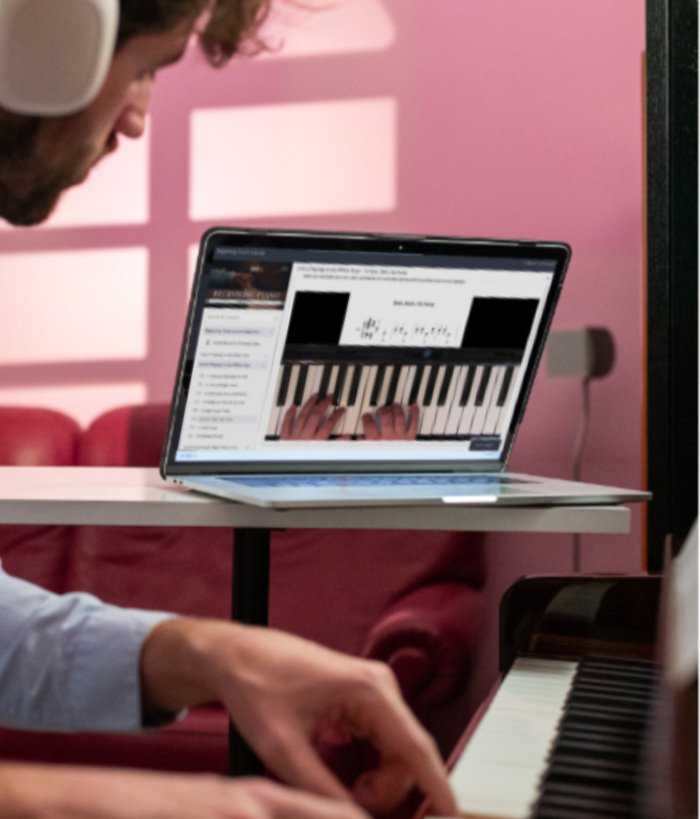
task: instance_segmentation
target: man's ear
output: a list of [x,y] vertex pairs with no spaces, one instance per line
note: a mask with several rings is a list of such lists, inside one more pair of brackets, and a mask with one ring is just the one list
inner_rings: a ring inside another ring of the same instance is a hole
[[73,113],[89,105],[101,88],[110,65],[115,46],[119,14],[119,0],[0,0],[0,106],[16,113],[41,116],[55,116]]

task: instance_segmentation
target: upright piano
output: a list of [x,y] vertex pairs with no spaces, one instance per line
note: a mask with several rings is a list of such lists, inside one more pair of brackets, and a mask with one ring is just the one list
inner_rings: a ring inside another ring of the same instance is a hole
[[462,816],[477,819],[682,819],[697,817],[697,534],[662,580],[661,576],[592,576],[527,578],[517,582],[503,597],[500,615],[500,684],[469,726],[449,762],[451,780]]

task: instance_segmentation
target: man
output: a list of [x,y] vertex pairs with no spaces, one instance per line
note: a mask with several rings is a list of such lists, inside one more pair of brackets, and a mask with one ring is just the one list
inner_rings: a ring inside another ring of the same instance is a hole
[[[224,704],[243,736],[276,776],[292,788],[257,778],[232,780],[210,776],[6,763],[0,765],[0,814],[11,819],[211,819],[347,819],[392,808],[416,785],[428,797],[436,814],[452,815],[457,811],[435,745],[408,712],[392,674],[385,666],[345,656],[274,630],[106,606],[88,595],[56,596],[0,572],[0,724],[28,728],[127,730],[166,722],[188,707],[215,700]],[[117,147],[120,138],[141,136],[156,71],[179,59],[196,25],[204,25],[198,39],[213,64],[223,64],[233,53],[255,44],[256,31],[267,11],[267,0],[121,0],[118,43],[106,80],[94,101],[76,114],[50,118],[25,117],[0,109],[0,215],[15,225],[33,225],[47,218],[64,188],[83,182],[93,165]],[[322,762],[318,749],[327,736],[370,740],[379,760],[347,790]]]

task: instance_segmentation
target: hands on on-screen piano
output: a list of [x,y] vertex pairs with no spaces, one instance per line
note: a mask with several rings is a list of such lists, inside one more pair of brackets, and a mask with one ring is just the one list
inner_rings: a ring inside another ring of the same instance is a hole
[[365,438],[368,420],[384,407],[398,405],[408,412],[418,412],[414,435],[418,439],[465,439],[503,435],[508,422],[506,410],[516,378],[519,361],[463,362],[445,357],[431,362],[422,357],[426,351],[413,352],[399,348],[383,350],[371,359],[364,350],[364,362],[360,357],[339,359],[329,354],[327,360],[286,359],[280,368],[275,391],[275,399],[268,425],[267,439],[282,438],[284,422],[289,413],[306,405],[314,394],[338,412],[328,437],[346,439]]
[[[321,399],[318,394],[314,394],[300,407],[293,405],[287,408],[282,419],[279,437],[283,440],[351,440],[353,436],[347,435],[341,436],[333,434],[335,429],[341,426],[346,409],[333,405],[331,395]],[[353,437],[369,440],[414,440],[417,435],[420,413],[417,405],[413,404],[405,410],[398,404],[394,403],[378,407],[375,412],[363,414],[361,419],[362,433]]]

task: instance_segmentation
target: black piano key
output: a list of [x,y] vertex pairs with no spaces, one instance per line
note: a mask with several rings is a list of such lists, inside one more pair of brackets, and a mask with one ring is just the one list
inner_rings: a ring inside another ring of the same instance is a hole
[[340,404],[342,398],[344,385],[347,372],[347,365],[343,363],[339,365],[339,367],[333,397],[333,403],[336,407]]
[[580,676],[580,684],[616,690],[648,693],[653,691],[655,686],[655,682],[653,678],[646,678],[635,675],[626,677],[616,673],[601,673],[599,674],[587,673]]
[[588,707],[597,711],[615,716],[625,716],[629,715],[639,717],[639,710],[640,700],[632,697],[628,698],[597,692],[582,691],[573,691],[569,701],[570,706],[583,708]]
[[544,780],[544,790],[538,800],[538,805],[548,800],[571,799],[599,801],[603,801],[617,809],[622,809],[635,803],[629,793],[613,790],[608,787],[586,783],[579,783],[575,784]]
[[476,371],[476,367],[472,366],[469,366],[461,396],[459,402],[460,406],[465,407],[468,403]]
[[288,363],[283,365],[282,375],[281,377],[280,384],[276,401],[276,406],[284,406],[287,402],[287,393],[291,376],[292,368],[291,364]]
[[401,373],[402,367],[399,365],[394,365],[392,369],[389,382],[385,404],[390,405],[396,401],[396,394]]
[[423,365],[417,365],[416,368],[412,385],[410,390],[408,402],[409,406],[415,404],[417,401],[420,388],[425,373],[426,367]]
[[304,392],[308,371],[308,365],[302,364],[300,366],[293,403],[297,406],[301,405],[303,400]]
[[496,406],[503,407],[508,394],[509,387],[513,377],[514,371],[514,367],[510,366],[505,370],[500,390],[497,399]]
[[437,402],[438,406],[445,406],[446,401],[454,371],[454,365],[447,365],[445,369],[444,375]]
[[633,812],[611,808],[606,809],[602,807],[594,811],[584,807],[566,807],[559,805],[555,805],[549,806],[545,805],[538,809],[535,813],[531,815],[531,819],[593,819],[625,819],[636,816]]
[[632,659],[601,656],[588,656],[582,661],[581,666],[580,673],[586,673],[589,671],[596,673],[618,673],[627,676],[636,674],[640,674],[649,677],[658,678],[658,666],[654,661],[639,659],[636,660]]
[[635,815],[635,808],[628,798],[599,789],[589,792],[570,791],[564,790],[549,792],[538,801],[533,817],[558,815],[555,811],[579,811],[579,815],[589,817],[611,816],[616,817],[631,817]]
[[596,700],[604,701],[610,704],[617,702],[631,704],[636,704],[647,703],[654,698],[654,694],[649,689],[645,690],[632,686],[609,685],[593,682],[583,682],[577,688],[577,694]]
[[431,365],[426,386],[426,388],[423,399],[423,406],[426,407],[431,404],[434,390],[439,370],[439,365]]
[[599,753],[592,757],[586,748],[567,745],[557,743],[552,753],[552,759],[562,766],[571,765],[582,773],[591,772],[595,773],[601,770],[619,776],[632,777],[636,776],[638,755],[625,754],[621,759],[612,759]]
[[583,660],[580,670],[580,675],[592,674],[598,677],[605,675],[617,675],[624,678],[637,678],[655,680],[658,678],[658,666],[648,661],[636,661],[628,666],[623,665],[618,661],[606,662],[604,658],[596,658]]
[[385,365],[378,365],[377,368],[375,378],[370,397],[370,406],[377,406],[381,392],[383,382],[386,368]]
[[591,725],[581,726],[572,726],[567,723],[562,726],[558,735],[559,741],[584,742],[602,742],[608,747],[622,750],[627,749],[636,751],[639,746],[640,736],[640,731],[626,731],[610,729],[604,726]]
[[318,394],[318,399],[319,401],[325,398],[328,392],[328,387],[333,365],[330,363],[326,363],[323,367],[322,373],[319,385]]
[[593,819],[627,819],[636,817],[634,809],[611,805],[601,801],[588,805],[584,804],[578,805],[574,804],[569,805],[558,803],[538,805],[538,809],[531,815],[531,819]]
[[571,764],[567,762],[559,763],[555,758],[547,771],[546,780],[575,785],[580,784],[609,789],[616,792],[634,792],[638,779],[636,772],[613,770],[607,766],[603,765],[587,767],[582,764],[580,759]]
[[479,407],[483,405],[485,396],[492,370],[491,366],[488,365],[483,367],[482,377],[478,388],[475,400],[475,406]]
[[354,365],[354,371],[352,377],[348,399],[348,406],[353,406],[357,403],[358,394],[362,371],[362,365]]
[[644,717],[632,712],[624,713],[603,707],[595,707],[589,704],[570,703],[567,709],[567,721],[577,724],[581,721],[599,725],[603,727],[622,728],[642,732],[647,724]]

